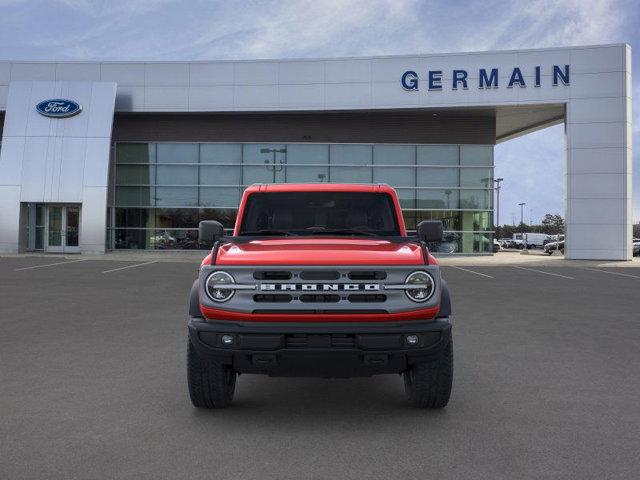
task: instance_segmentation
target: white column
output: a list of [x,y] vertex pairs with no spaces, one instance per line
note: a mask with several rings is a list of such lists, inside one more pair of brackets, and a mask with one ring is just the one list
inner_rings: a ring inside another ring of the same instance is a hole
[[624,68],[618,72],[612,72],[611,76],[613,95],[601,98],[571,98],[567,104],[566,125],[566,170],[565,174],[566,196],[565,212],[567,227],[565,255],[570,259],[630,260],[632,256],[632,212],[631,75],[631,51],[629,46],[619,50]]

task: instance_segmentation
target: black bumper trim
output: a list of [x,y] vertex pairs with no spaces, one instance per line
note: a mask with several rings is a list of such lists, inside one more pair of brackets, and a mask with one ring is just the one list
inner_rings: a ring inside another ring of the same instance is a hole
[[[386,323],[376,322],[294,323],[290,322],[274,323],[239,322],[208,320],[190,317],[188,324],[190,340],[200,356],[231,365],[241,373],[261,373],[276,376],[310,376],[333,377],[367,376],[378,373],[398,373],[405,370],[408,365],[433,359],[451,340],[451,323],[449,317],[426,321],[413,321]],[[408,345],[406,338],[408,334],[416,335],[419,342],[415,345]],[[230,346],[222,343],[222,336],[229,336],[234,340]]]

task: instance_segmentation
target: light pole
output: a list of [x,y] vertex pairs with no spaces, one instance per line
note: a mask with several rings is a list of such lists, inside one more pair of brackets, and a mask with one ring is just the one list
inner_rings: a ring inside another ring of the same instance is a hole
[[[284,168],[283,166],[286,161],[281,159],[278,166],[276,157],[279,152],[285,154],[285,160],[287,151],[286,147],[279,149],[261,148],[260,153],[273,153],[273,161],[265,160],[264,162],[268,170],[272,168],[273,174],[273,182],[276,183],[276,172],[280,171]],[[286,171],[285,176],[286,178]]]
[[518,204],[520,206],[521,212],[521,228],[524,223],[523,220],[523,209],[526,204],[526,202],[522,202]]
[[500,191],[501,187],[500,183],[505,179],[501,178],[495,178],[494,181],[496,185],[495,189],[496,191],[496,226],[500,226],[499,218],[500,202]]
[[523,252],[521,253],[528,253],[527,244],[527,239],[525,238],[524,227],[523,217],[524,207],[526,204],[526,202],[522,202],[518,204],[520,206],[521,212],[521,221],[520,225],[521,229],[521,233],[523,244]]

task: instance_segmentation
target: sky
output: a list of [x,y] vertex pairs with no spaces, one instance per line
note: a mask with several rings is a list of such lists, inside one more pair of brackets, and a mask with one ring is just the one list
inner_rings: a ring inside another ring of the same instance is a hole
[[[437,53],[619,43],[629,43],[633,49],[634,145],[634,222],[640,221],[640,119],[638,104],[640,97],[640,3],[636,0],[538,0],[521,1],[337,0],[242,1],[155,0],[0,0],[0,60],[196,60],[302,58]],[[504,178],[500,201],[500,223],[518,222],[520,217],[519,202],[526,202],[525,221],[539,222],[545,213],[563,213],[564,130],[559,125],[497,145],[495,149],[495,175]]]

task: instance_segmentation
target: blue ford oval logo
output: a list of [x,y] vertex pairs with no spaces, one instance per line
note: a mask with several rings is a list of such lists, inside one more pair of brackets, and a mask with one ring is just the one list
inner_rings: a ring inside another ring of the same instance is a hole
[[49,99],[41,102],[37,104],[36,109],[40,114],[48,117],[63,118],[74,116],[82,111],[82,106],[73,101],[64,99]]

